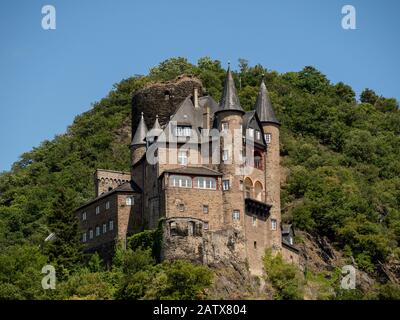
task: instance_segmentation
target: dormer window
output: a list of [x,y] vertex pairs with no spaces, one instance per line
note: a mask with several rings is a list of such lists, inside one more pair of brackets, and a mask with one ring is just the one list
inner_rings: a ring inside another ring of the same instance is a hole
[[249,128],[248,131],[248,135],[250,138],[254,138],[254,129],[253,128]]
[[175,136],[180,137],[190,137],[191,135],[191,131],[193,129],[189,126],[177,126],[175,129]]
[[261,140],[261,132],[258,130],[256,130],[256,138],[257,140]]

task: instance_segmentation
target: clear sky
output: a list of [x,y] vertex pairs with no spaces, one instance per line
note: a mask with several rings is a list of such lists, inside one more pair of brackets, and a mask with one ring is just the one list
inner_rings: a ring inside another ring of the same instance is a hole
[[[204,0],[200,1],[180,0],[129,0],[44,0],[2,0],[0,7],[0,171],[9,170],[11,165],[24,152],[59,133],[63,133],[76,115],[88,110],[93,102],[97,101],[107,94],[113,84],[133,74],[145,74],[153,66],[170,57],[183,56],[195,63],[199,57],[206,56],[220,60],[225,66],[229,59],[235,68],[238,58],[245,58],[252,64],[260,63],[266,67],[280,72],[297,71],[308,65],[314,65],[334,82],[342,81],[352,86],[358,94],[367,86],[385,96],[400,99],[399,77],[400,73],[400,1],[394,0],[241,0]],[[357,30],[344,30],[341,26],[341,7],[348,3],[356,8]],[[41,9],[47,3],[56,7],[56,30],[43,30],[41,24],[42,16]]]

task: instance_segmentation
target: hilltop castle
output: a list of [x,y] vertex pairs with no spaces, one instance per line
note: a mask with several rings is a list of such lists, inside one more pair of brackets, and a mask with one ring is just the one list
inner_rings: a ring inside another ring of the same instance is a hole
[[262,258],[267,248],[281,253],[286,260],[298,263],[298,251],[293,243],[293,229],[281,225],[280,190],[280,165],[279,144],[280,124],[276,117],[264,82],[262,82],[253,111],[245,112],[240,105],[231,71],[228,67],[220,104],[216,103],[210,96],[204,96],[201,84],[197,79],[185,77],[171,83],[151,85],[135,94],[132,103],[131,173],[103,170],[97,170],[95,174],[96,198],[77,209],[84,243],[87,251],[98,251],[106,256],[111,254],[117,241],[125,242],[127,236],[144,229],[156,229],[162,223],[163,237],[161,259],[187,259],[211,265],[230,260],[247,263],[252,274],[260,275],[262,271]]

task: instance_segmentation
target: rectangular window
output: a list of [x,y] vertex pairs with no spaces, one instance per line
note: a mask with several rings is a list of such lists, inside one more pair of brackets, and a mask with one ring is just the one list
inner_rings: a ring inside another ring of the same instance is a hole
[[203,212],[204,214],[208,214],[209,212],[209,206],[207,205],[203,205]]
[[109,223],[109,230],[112,231],[114,227],[114,225],[113,220],[110,220]]
[[223,180],[222,184],[224,192],[225,191],[226,191],[230,189],[230,180]]
[[225,132],[229,130],[229,123],[227,122],[222,122],[222,131]]
[[96,228],[96,236],[99,236],[100,234],[100,228],[98,225]]
[[229,150],[223,150],[222,159],[224,161],[228,161],[229,159]]
[[188,163],[188,151],[184,150],[186,151],[179,151],[178,154],[178,164],[183,165],[187,165]]
[[239,183],[239,190],[243,191],[243,180],[240,180]]
[[180,137],[187,137],[191,136],[191,130],[192,130],[190,126],[177,126],[175,129],[175,136]]
[[254,138],[254,129],[253,128],[249,128],[248,131],[248,137],[253,138]]
[[271,137],[272,139],[271,133],[266,133],[265,136],[266,143],[269,144],[271,143]]
[[276,229],[277,231],[277,220],[275,219],[271,219],[271,230],[275,231]]
[[107,225],[105,222],[103,225],[103,233],[104,235],[107,231]]
[[201,189],[211,189],[215,190],[216,188],[216,180],[215,178],[207,177],[195,177],[194,180],[194,188]]
[[254,216],[252,218],[252,225],[255,226],[257,225],[257,218],[258,217]]
[[178,187],[191,188],[192,186],[192,180],[190,177],[177,175],[174,175],[170,176],[170,185],[173,187]]
[[89,231],[89,239],[93,239],[93,231],[91,228]]
[[240,220],[240,210],[233,210],[233,220],[237,220],[236,221]]
[[204,230],[208,230],[209,228],[209,223],[208,222],[204,222],[203,226]]
[[82,235],[82,242],[86,242],[87,240],[87,235],[85,231]]
[[257,140],[261,140],[261,132],[258,130],[256,130],[256,138]]
[[195,223],[193,222],[189,222],[188,227],[188,234],[189,236],[193,236],[194,235],[195,227]]
[[181,203],[178,205],[179,211],[183,212],[185,209],[185,205]]
[[106,203],[106,210],[109,210],[110,208],[110,203],[108,200]]
[[100,208],[98,205],[95,210],[96,210],[96,214],[97,216],[100,212]]
[[134,203],[134,197],[130,196],[129,195],[126,199],[126,205],[128,206],[132,206]]
[[87,216],[86,212],[83,212],[82,215],[82,219],[84,222],[87,218]]

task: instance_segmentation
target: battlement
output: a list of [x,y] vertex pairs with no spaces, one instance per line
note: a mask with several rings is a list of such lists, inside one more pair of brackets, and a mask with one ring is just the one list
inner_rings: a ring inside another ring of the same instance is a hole
[[94,174],[95,188],[96,197],[102,194],[112,190],[124,183],[131,181],[131,173],[127,172],[108,170],[101,169],[97,169]]

